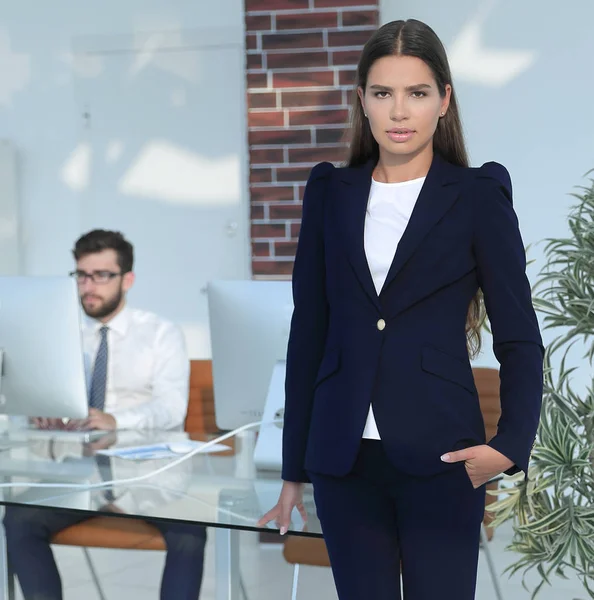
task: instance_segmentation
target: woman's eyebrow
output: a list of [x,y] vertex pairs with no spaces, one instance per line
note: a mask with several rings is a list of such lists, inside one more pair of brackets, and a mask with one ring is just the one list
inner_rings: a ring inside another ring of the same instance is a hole
[[[422,83],[420,84],[416,84],[404,87],[406,91],[415,91],[425,89],[429,89],[432,87],[430,84]],[[374,84],[368,87],[371,89],[384,91],[391,92],[395,90],[391,87],[378,84]]]

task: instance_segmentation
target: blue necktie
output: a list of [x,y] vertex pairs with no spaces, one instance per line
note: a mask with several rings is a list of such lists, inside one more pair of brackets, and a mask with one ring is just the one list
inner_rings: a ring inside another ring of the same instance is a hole
[[102,326],[100,330],[101,339],[96,356],[92,375],[89,399],[89,407],[102,411],[104,410],[107,378],[108,354],[107,334],[108,330],[108,326]]
[[[92,376],[89,400],[89,407],[104,411],[107,377],[108,353],[107,333],[108,331],[108,326],[102,326],[99,331],[101,337],[95,360]],[[111,460],[108,456],[97,454],[95,460],[102,480],[112,480]],[[112,503],[115,498],[112,489],[105,489],[103,494],[108,503]]]

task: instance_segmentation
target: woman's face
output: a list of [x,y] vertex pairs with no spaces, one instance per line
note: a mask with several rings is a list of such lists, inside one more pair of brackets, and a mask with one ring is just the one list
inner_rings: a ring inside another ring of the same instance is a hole
[[451,94],[451,86],[446,84],[446,95],[442,98],[439,93],[436,82],[429,67],[419,58],[407,56],[386,56],[376,61],[369,70],[366,89],[359,88],[358,93],[364,111],[367,115],[373,135],[380,147],[380,155],[385,160],[401,160],[427,151],[432,153],[432,139],[441,115],[447,111]]

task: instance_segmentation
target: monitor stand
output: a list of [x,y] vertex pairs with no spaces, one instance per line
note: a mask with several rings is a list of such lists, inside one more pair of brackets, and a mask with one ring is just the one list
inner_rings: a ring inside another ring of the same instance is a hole
[[284,414],[286,361],[278,360],[273,367],[262,419],[266,424],[261,425],[254,452],[254,463],[257,469],[280,471],[282,464],[282,422],[271,424],[271,421],[282,419]]

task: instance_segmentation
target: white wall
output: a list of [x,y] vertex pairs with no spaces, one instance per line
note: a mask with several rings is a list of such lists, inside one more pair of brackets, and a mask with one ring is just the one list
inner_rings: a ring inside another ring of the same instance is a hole
[[[0,137],[10,140],[17,148],[21,226],[21,267],[24,274],[63,274],[72,269],[71,246],[83,231],[98,226],[121,228],[136,246],[138,283],[131,295],[132,304],[155,311],[184,324],[193,357],[209,356],[205,296],[199,292],[208,276],[249,277],[249,210],[247,196],[247,154],[244,96],[244,33],[242,0],[193,1],[189,0],[107,0],[97,3],[63,0],[53,2],[0,0]],[[163,165],[163,157],[171,172],[155,175],[154,166]],[[167,190],[159,189],[159,176],[165,176]],[[203,270],[208,257],[215,271]],[[182,173],[172,172],[182,164]],[[108,170],[116,162],[117,172]]]
[[[381,24],[398,19],[416,18],[430,25],[446,45],[450,59],[473,165],[496,159],[506,165],[512,176],[516,207],[526,245],[538,243],[545,238],[563,236],[567,232],[566,215],[574,199],[568,196],[574,186],[588,184],[583,175],[594,166],[594,111],[592,101],[594,86],[592,75],[594,4],[587,2],[571,2],[553,5],[534,0],[504,0],[443,2],[439,0],[380,0]],[[529,259],[536,259],[529,271],[532,282],[543,263],[543,244],[529,249]],[[477,363],[489,366],[498,365],[488,350]],[[545,341],[557,332],[544,332]],[[583,383],[587,382],[588,371],[584,368]],[[579,362],[581,354],[577,352],[572,356]]]

